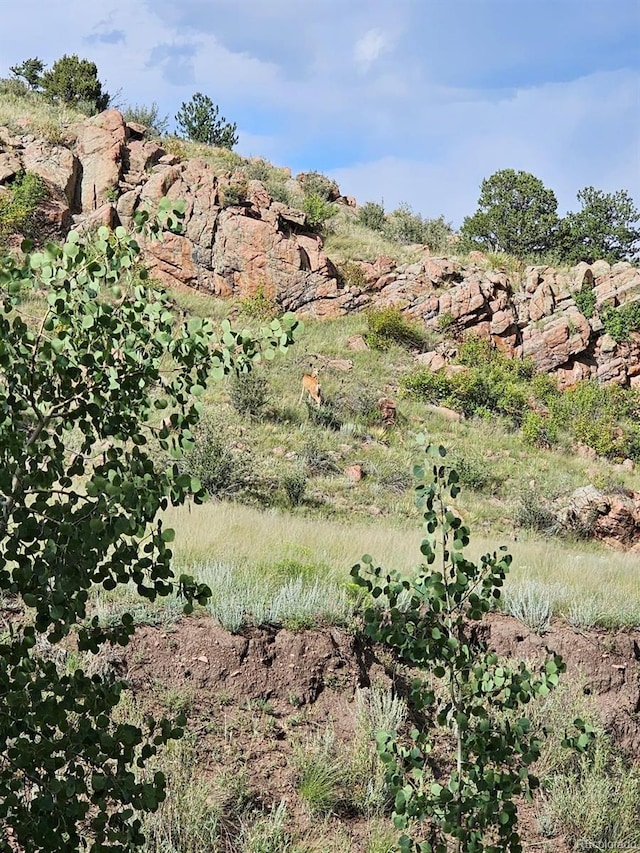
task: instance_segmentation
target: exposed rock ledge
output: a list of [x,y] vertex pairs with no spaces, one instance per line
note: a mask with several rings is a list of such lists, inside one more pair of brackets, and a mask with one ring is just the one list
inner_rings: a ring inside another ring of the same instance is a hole
[[[305,215],[273,200],[259,181],[249,181],[247,200],[241,205],[223,206],[224,189],[235,176],[218,177],[204,160],[181,161],[145,137],[142,126],[125,123],[119,111],[109,110],[74,126],[74,145],[52,145],[31,135],[14,136],[5,128],[0,128],[0,185],[10,181],[21,168],[42,175],[52,191],[44,213],[48,229],[62,237],[74,222],[86,226],[103,222],[128,225],[135,210],[142,205],[152,206],[165,196],[186,201],[185,229],[183,235],[166,234],[162,242],[145,245],[148,265],[163,282],[197,288],[213,295],[246,297],[261,291],[283,308],[324,318],[373,307],[396,306],[428,327],[435,326],[444,314],[459,330],[492,340],[499,349],[515,357],[531,356],[540,371],[556,372],[561,388],[590,377],[640,388],[640,335],[621,345],[605,334],[597,310],[640,299],[640,270],[627,263],[579,265],[564,274],[549,267],[529,267],[517,282],[502,271],[486,270],[481,261],[462,265],[450,259],[431,257],[427,251],[419,263],[396,266],[388,257],[362,264],[362,282],[345,284],[323,249],[322,239],[307,227]],[[576,305],[574,295],[585,287],[595,289],[595,317],[587,319]]]

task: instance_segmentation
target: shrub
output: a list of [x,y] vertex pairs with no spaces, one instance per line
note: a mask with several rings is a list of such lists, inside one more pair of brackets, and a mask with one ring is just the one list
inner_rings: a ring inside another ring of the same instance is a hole
[[17,98],[24,98],[29,94],[30,89],[26,82],[15,77],[8,78],[0,78],[0,95],[5,95]]
[[336,211],[335,205],[328,202],[319,195],[315,193],[305,195],[302,205],[302,208],[306,216],[306,223],[309,228],[314,231],[322,231],[328,221],[335,215]]
[[632,332],[640,331],[640,301],[635,301],[616,308],[610,306],[604,309],[601,315],[605,330],[617,343],[628,342]]
[[159,105],[154,101],[150,106],[138,105],[127,106],[122,112],[124,121],[128,123],[137,123],[142,125],[151,131],[151,135],[158,137],[165,135],[167,131],[169,118],[167,114],[162,118],[159,113]]
[[293,507],[298,506],[302,503],[306,489],[307,483],[307,474],[301,469],[284,474],[282,478],[282,484],[290,504]]
[[229,447],[223,436],[221,425],[212,418],[203,418],[194,433],[194,447],[185,452],[183,459],[179,462],[180,471],[199,480],[203,488],[210,496],[219,498],[230,497],[242,490],[252,478],[251,462],[245,454],[236,452]]
[[456,337],[458,333],[458,324],[456,319],[451,312],[447,312],[440,313],[437,320],[438,329],[445,338]]
[[549,823],[552,833],[560,835],[575,849],[594,850],[609,850],[637,849],[637,842],[640,837],[640,813],[637,806],[640,799],[640,773],[637,768],[629,768],[615,751],[606,735],[598,733],[593,748],[581,758],[574,772],[554,774],[547,779],[545,803],[541,817]]
[[222,188],[222,195],[221,206],[226,208],[232,206],[241,205],[247,201],[248,186],[246,180],[235,180]]
[[537,412],[531,411],[527,411],[522,419],[521,428],[521,434],[524,441],[527,445],[542,448],[549,448],[557,442],[557,429],[555,424],[549,417],[545,417]]
[[581,313],[588,319],[592,318],[595,310],[596,300],[595,290],[593,285],[583,285],[582,289],[578,292],[574,294],[574,300]]
[[37,174],[26,172],[19,175],[8,190],[0,193],[0,240],[12,234],[19,233],[26,237],[34,237],[36,231],[38,206],[48,197],[48,190],[44,181]]
[[364,272],[360,264],[351,260],[347,260],[337,265],[339,280],[343,286],[361,288],[365,286],[366,282]]
[[278,313],[278,309],[275,299],[266,295],[263,285],[259,285],[254,294],[243,298],[240,304],[241,310],[247,316],[259,319],[271,319]]
[[640,395],[636,390],[626,389],[616,385],[602,385],[593,381],[584,381],[562,394],[558,394],[548,402],[553,423],[559,428],[565,429],[577,440],[591,447],[601,456],[616,459],[625,458],[640,459],[640,433],[638,429],[638,418],[640,414]]
[[451,224],[445,222],[442,216],[436,219],[425,219],[418,214],[414,213],[408,204],[403,203],[385,219],[384,232],[388,238],[406,244],[412,244],[417,243],[427,245],[433,251],[441,251],[447,249],[453,232]]
[[374,231],[383,232],[385,227],[386,219],[385,213],[383,205],[373,202],[367,202],[358,209],[357,216],[357,221],[362,225]]
[[506,613],[516,618],[537,634],[546,633],[550,628],[552,613],[551,599],[548,589],[543,585],[534,581],[528,581],[507,588],[504,595],[503,608]]
[[519,502],[514,515],[514,521],[518,527],[542,533],[547,536],[558,534],[558,520],[546,503],[542,501],[536,492],[532,489],[527,489],[521,492]]
[[309,421],[317,426],[332,430],[337,432],[341,427],[342,421],[334,403],[326,398],[319,407],[307,400],[306,403]]
[[316,196],[325,201],[329,201],[339,197],[340,193],[336,182],[320,173],[314,171],[299,175],[297,179],[302,187],[305,196]]
[[267,402],[268,396],[268,389],[265,374],[261,371],[254,371],[250,373],[234,375],[229,380],[229,393],[231,403],[238,413],[255,417],[261,414]]
[[386,351],[393,342],[408,349],[414,349],[425,350],[427,345],[427,332],[417,324],[407,319],[398,308],[393,307],[378,309],[373,309],[366,314],[368,330],[365,338],[370,347]]

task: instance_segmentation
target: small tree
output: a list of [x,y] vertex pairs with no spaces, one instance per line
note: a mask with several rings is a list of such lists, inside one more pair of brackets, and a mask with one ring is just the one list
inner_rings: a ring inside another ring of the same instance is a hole
[[108,107],[110,100],[110,95],[103,88],[98,76],[96,64],[86,59],[82,59],[75,55],[64,55],[54,63],[51,69],[43,74],[41,78],[41,85],[44,95],[52,101],[60,101],[84,109],[90,113],[100,112]]
[[[488,649],[475,624],[496,605],[512,558],[507,554],[486,554],[477,565],[463,557],[463,550],[469,541],[469,531],[446,502],[459,494],[458,475],[444,464],[445,448],[427,447],[426,452],[432,471],[416,465],[416,502],[424,511],[426,535],[420,548],[426,562],[411,578],[376,567],[368,554],[351,572],[355,582],[369,593],[371,605],[364,614],[366,634],[388,645],[406,662],[426,672],[414,679],[408,705],[422,718],[428,713],[453,744],[450,766],[432,769],[428,760],[437,738],[430,727],[414,728],[406,739],[397,732],[378,732],[378,748],[394,798],[394,823],[405,832],[400,839],[400,850],[421,853],[472,853],[521,853],[515,797],[529,797],[539,783],[528,768],[540,756],[540,742],[530,729],[529,720],[519,714],[520,707],[536,696],[545,696],[558,682],[559,675],[565,668],[560,656],[551,654],[535,675],[522,663],[511,668]],[[576,719],[580,734],[566,743],[583,749],[588,744],[590,727]]]
[[569,262],[576,263],[580,261],[592,262],[599,259],[603,259],[613,263],[621,260],[637,258],[640,250],[640,214],[628,192],[621,190],[611,193],[605,193],[592,187],[586,187],[578,192],[577,196],[582,205],[582,209],[575,213],[570,213],[562,220],[561,239],[561,249],[563,258]]
[[[197,398],[210,376],[249,370],[254,362],[291,344],[296,323],[290,314],[255,336],[235,332],[225,320],[219,342],[209,321],[193,317],[176,329],[167,296],[151,283],[138,263],[139,247],[121,226],[113,232],[104,227],[85,239],[72,230],[63,246],[48,244],[43,252],[26,253],[22,262],[0,257],[0,592],[22,611],[0,638],[0,833],[5,838],[10,827],[20,851],[62,853],[87,847],[94,851],[129,850],[143,843],[136,811],[154,810],[164,795],[164,775],[140,782],[135,774],[164,742],[181,735],[183,722],[146,720],[144,728],[111,722],[110,715],[125,685],[120,679],[60,668],[49,648],[74,632],[78,650],[96,653],[106,644],[127,645],[135,627],[132,615],[124,614],[118,623],[105,626],[91,612],[91,591],[131,585],[147,600],[178,593],[184,597],[187,613],[195,601],[204,602],[210,590],[187,576],[174,576],[169,545],[174,535],[157,516],[161,509],[182,503],[190,493],[203,500],[200,483],[178,467],[181,454],[192,446],[192,430],[200,415]],[[46,294],[46,310],[38,321],[21,310],[20,293],[35,288]],[[177,461],[159,466],[149,444],[151,437]],[[176,223],[175,215],[165,208],[166,222]]]
[[464,218],[460,234],[471,245],[491,251],[507,252],[520,257],[526,257],[546,252],[554,247],[559,220],[557,214],[557,199],[552,190],[547,189],[539,179],[527,172],[503,169],[482,182],[477,212],[473,216]]
[[19,78],[23,78],[31,89],[36,89],[39,87],[42,73],[45,67],[45,65],[38,57],[27,59],[19,65],[10,67],[10,73]]
[[219,116],[219,107],[213,104],[211,98],[199,92],[194,94],[189,102],[184,102],[175,118],[181,132],[194,141],[225,148],[232,149],[238,143],[237,128],[236,123],[227,123],[224,117]]

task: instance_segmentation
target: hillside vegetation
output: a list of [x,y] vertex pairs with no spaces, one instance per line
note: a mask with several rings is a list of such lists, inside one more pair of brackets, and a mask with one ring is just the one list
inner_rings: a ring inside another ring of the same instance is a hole
[[[85,674],[119,693],[108,712],[138,768],[113,802],[135,798],[148,853],[394,853],[400,826],[417,838],[432,806],[408,809],[423,780],[444,811],[457,795],[454,754],[472,691],[494,693],[487,721],[516,751],[502,756],[489,742],[488,768],[509,765],[509,793],[481,780],[469,814],[497,791],[497,806],[482,813],[490,835],[511,825],[510,796],[521,805],[523,841],[560,853],[587,845],[635,844],[640,835],[635,651],[640,620],[639,534],[640,492],[640,390],[587,380],[565,390],[527,358],[511,359],[443,314],[428,325],[390,305],[326,319],[285,317],[276,297],[261,287],[225,298],[147,280],[126,230],[98,229],[30,255],[28,272],[9,257],[23,236],[42,244],[47,185],[27,172],[0,189],[0,269],[7,327],[19,332],[20,345],[2,346],[3,395],[12,364],[27,389],[35,366],[51,379],[52,394],[69,383],[95,382],[84,416],[70,410],[48,438],[49,386],[4,398],[7,460],[28,431],[43,457],[32,464],[31,443],[24,451],[24,482],[34,490],[5,538],[21,533],[29,555],[42,548],[40,572],[57,565],[59,518],[47,515],[46,485],[56,513],[63,511],[55,485],[77,505],[113,500],[104,520],[76,514],[63,528],[76,559],[68,578],[83,570],[87,542],[110,568],[106,580],[75,591],[55,570],[40,584],[18,548],[8,554],[1,600],[8,636],[37,627],[38,654],[56,684],[81,690]],[[163,149],[182,159],[201,158],[221,177],[221,209],[244,205],[251,181],[260,181],[273,199],[300,211],[344,282],[357,289],[364,263],[383,255],[402,265],[424,257],[423,244],[459,261],[478,248],[488,213],[467,223],[462,242],[442,218],[426,221],[404,206],[389,214],[373,202],[353,209],[328,178],[313,172],[293,180],[288,170],[202,143],[164,136]],[[79,104],[50,105],[39,92],[14,89],[0,86],[0,126],[72,147]],[[414,471],[426,445],[448,448],[439,516],[429,516],[428,468]],[[603,330],[616,342],[636,341],[640,322],[633,303],[603,319]],[[524,279],[526,258],[486,250],[477,264]],[[174,718],[143,759],[138,734],[151,714]],[[374,559],[392,620],[376,616],[374,584],[362,580]],[[96,752],[92,802],[103,811],[108,759]],[[180,204],[161,206],[156,232],[180,231]],[[500,687],[511,677],[531,719],[531,734]],[[135,539],[140,563],[116,562],[121,534]],[[448,663],[456,704],[453,715],[432,652]],[[465,633],[469,615],[483,624],[498,652],[483,659],[483,631]],[[417,532],[421,521],[452,536],[426,547]],[[448,592],[420,598],[437,579],[427,569],[444,565]],[[579,237],[584,220],[576,214],[563,232],[573,252]],[[483,587],[467,612],[451,603],[476,583]],[[546,644],[560,644],[570,672],[554,691],[565,664],[547,655]],[[462,641],[482,673],[447,652]],[[410,762],[420,770],[411,796],[401,793]],[[320,382],[320,405],[304,393],[304,375]],[[145,589],[145,553],[163,569]],[[535,773],[521,789],[512,760]],[[41,513],[46,538],[33,531],[28,510]],[[444,369],[432,370],[424,355],[446,353]],[[436,715],[443,732],[427,747],[418,732],[431,736]],[[94,733],[104,727],[98,701],[111,701],[107,693],[96,700]],[[73,788],[58,785],[58,804],[75,799]],[[139,397],[144,439],[129,408]],[[513,655],[526,656],[529,669],[509,670]],[[394,590],[386,571],[401,573],[406,588]],[[540,778],[542,790],[530,805],[523,796]],[[34,850],[63,850],[49,828],[47,844]],[[145,525],[155,518],[153,539],[143,552]],[[400,751],[415,742],[426,749],[420,756]],[[586,287],[580,311],[595,310]],[[25,791],[41,793],[28,773]],[[423,506],[416,507],[416,472]],[[105,734],[100,750],[115,748]],[[496,549],[505,543],[513,563]],[[125,461],[137,472],[129,483]],[[481,701],[472,715],[484,720]],[[568,734],[575,717],[580,735]]]

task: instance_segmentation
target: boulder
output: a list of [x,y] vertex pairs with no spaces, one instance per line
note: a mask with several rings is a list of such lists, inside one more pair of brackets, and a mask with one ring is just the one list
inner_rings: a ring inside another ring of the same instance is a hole
[[110,199],[110,195],[119,185],[122,173],[126,136],[126,128],[122,116],[118,110],[110,109],[76,125],[75,130],[77,135],[76,152],[82,168],[82,178],[79,205],[80,210],[85,213],[97,209]]

